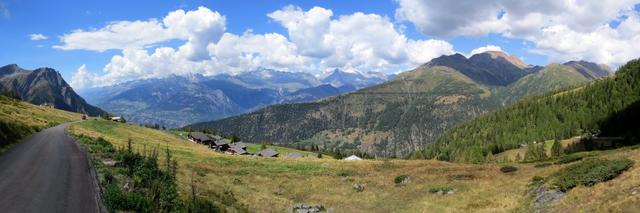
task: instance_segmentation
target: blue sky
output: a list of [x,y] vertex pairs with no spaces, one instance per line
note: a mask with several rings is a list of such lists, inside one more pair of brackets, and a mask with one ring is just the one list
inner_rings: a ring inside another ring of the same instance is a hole
[[[387,20],[393,27],[391,34],[406,38],[405,45],[410,46],[413,41],[437,40],[450,44],[452,51],[469,55],[472,50],[490,45],[496,46],[508,53],[522,58],[526,63],[539,65],[566,60],[590,60],[615,66],[628,59],[637,57],[637,52],[627,52],[615,54],[622,47],[636,47],[637,36],[633,35],[637,13],[640,9],[635,1],[618,1],[612,6],[604,7],[595,3],[586,2],[587,6],[581,9],[564,9],[550,1],[540,1],[538,8],[523,13],[521,5],[510,5],[501,1],[492,4],[488,1],[460,1],[475,8],[467,11],[455,3],[448,5],[447,1],[413,0],[387,0],[365,1],[349,0],[305,1],[265,1],[261,0],[243,1],[153,1],[147,0],[125,1],[90,1],[0,0],[0,44],[5,51],[0,51],[0,64],[15,63],[29,69],[46,66],[59,70],[68,81],[72,79],[82,65],[89,74],[76,77],[91,78],[101,77],[107,69],[111,72],[121,72],[117,80],[109,79],[115,83],[136,78],[155,77],[172,71],[158,72],[146,75],[134,75],[135,70],[126,70],[124,65],[117,68],[105,68],[110,64],[115,64],[112,58],[117,55],[128,59],[123,50],[129,47],[116,47],[103,51],[97,51],[91,47],[81,47],[70,49],[62,49],[53,47],[69,45],[70,41],[63,41],[60,36],[73,34],[75,29],[87,32],[99,31],[111,23],[122,21],[147,21],[155,19],[161,22],[170,12],[178,10],[195,11],[201,6],[224,17],[224,32],[241,37],[248,31],[253,35],[264,35],[276,33],[286,38],[284,45],[299,50],[304,49],[302,45],[294,40],[283,19],[279,20],[267,15],[276,11],[310,13],[315,6],[332,12],[331,20],[336,22],[336,28],[351,26],[355,36],[359,31],[358,26],[337,23],[344,16],[352,16],[356,13],[373,14]],[[313,57],[296,51],[299,57],[289,64],[279,60],[255,59],[251,65],[235,67],[236,61],[228,60],[210,66],[199,64],[212,70],[202,72],[207,74],[254,68],[260,66],[294,70],[310,67],[318,72],[330,68],[338,68],[392,72],[407,70],[418,63],[409,56],[383,56],[388,54],[380,52],[384,47],[370,47],[373,52],[382,56],[371,56],[372,63],[363,60]],[[157,47],[169,47],[177,50],[186,43],[186,38],[168,38],[158,42],[150,42],[143,47],[151,56]],[[519,20],[531,21],[530,31],[514,21]],[[545,23],[536,22],[531,14],[543,16]],[[252,56],[270,54],[263,50],[255,51]],[[40,40],[32,40],[31,34],[41,34]],[[602,16],[602,20],[590,18],[587,15]],[[455,18],[462,14],[470,17],[466,19]],[[294,6],[292,10],[284,10],[289,4]],[[622,25],[626,30],[618,29],[622,22],[628,22]],[[446,50],[430,54],[450,52]],[[362,44],[366,47],[377,44]],[[129,65],[138,63],[130,60]],[[343,33],[336,36],[349,36]],[[583,48],[591,45],[596,48]],[[604,40],[594,42],[595,38]]]

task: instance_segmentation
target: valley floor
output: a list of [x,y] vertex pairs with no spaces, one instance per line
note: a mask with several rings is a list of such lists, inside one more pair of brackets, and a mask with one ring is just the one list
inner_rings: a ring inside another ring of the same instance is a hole
[[[201,145],[192,143],[172,133],[144,128],[132,125],[100,120],[94,120],[73,124],[68,130],[73,134],[104,138],[117,147],[124,147],[128,138],[132,138],[135,148],[139,150],[169,147],[179,164],[178,179],[181,196],[186,196],[191,193],[191,182],[195,181],[199,195],[213,200],[222,199],[246,206],[251,212],[287,212],[295,203],[320,204],[337,212],[514,212],[525,206],[525,195],[534,176],[547,176],[567,165],[555,165],[537,169],[531,164],[510,164],[520,168],[516,172],[507,174],[500,172],[501,164],[459,164],[427,160],[379,160],[345,161],[323,158],[308,157],[297,159],[281,158],[256,158],[248,156],[233,156],[215,152]],[[616,212],[640,210],[640,169],[636,165],[613,180],[590,187],[578,187],[570,191],[553,209],[558,212],[591,211],[599,212],[612,210]],[[640,163],[640,150],[636,147],[594,153],[602,157],[626,157]],[[402,186],[394,183],[394,178],[406,174],[411,180]],[[452,194],[432,193],[443,188],[452,188]],[[359,192],[353,188],[355,184],[364,185],[364,190]]]

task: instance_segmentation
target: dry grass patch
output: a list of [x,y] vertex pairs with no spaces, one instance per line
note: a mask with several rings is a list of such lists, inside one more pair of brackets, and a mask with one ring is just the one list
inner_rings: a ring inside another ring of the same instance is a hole
[[26,102],[13,99],[0,95],[0,120],[11,123],[17,123],[29,126],[39,127],[42,128],[54,126],[63,123],[81,119],[82,115],[81,114],[55,109],[54,108],[35,105]]
[[[507,175],[500,172],[501,164],[459,164],[427,160],[367,160],[351,162],[331,159],[299,158],[295,159],[283,158],[254,158],[246,156],[232,156],[218,153],[165,132],[142,128],[137,126],[106,121],[90,121],[72,125],[70,129],[74,133],[95,136],[101,136],[118,146],[124,145],[128,137],[132,137],[137,149],[142,149],[142,145],[163,147],[168,145],[179,164],[178,181],[180,190],[183,195],[188,192],[192,173],[198,185],[199,194],[214,198],[223,193],[230,194],[237,202],[245,205],[253,212],[284,212],[295,203],[321,204],[325,207],[340,212],[512,212],[520,206],[532,177],[537,176],[547,177],[566,165],[554,165],[543,168],[534,168],[533,164],[517,164],[518,171]],[[557,207],[561,210],[575,211],[575,202],[580,201],[579,209],[593,209],[600,210],[608,205],[615,207],[637,205],[635,197],[626,197],[616,191],[633,190],[640,185],[639,171],[634,167],[612,181],[589,188],[579,187],[570,191],[566,199]],[[437,193],[431,193],[430,189],[444,186],[449,187],[455,190],[454,194],[441,195]],[[400,187],[394,182],[394,178],[401,175],[409,175],[410,182]],[[640,161],[636,150],[629,149],[624,156]],[[352,186],[356,183],[366,185],[364,191],[358,191]],[[591,192],[598,192],[597,196],[592,196]]]

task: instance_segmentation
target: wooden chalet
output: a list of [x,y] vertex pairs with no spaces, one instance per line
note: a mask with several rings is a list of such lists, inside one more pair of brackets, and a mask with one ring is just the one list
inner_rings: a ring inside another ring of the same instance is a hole
[[213,140],[211,144],[209,146],[210,148],[215,150],[224,152],[231,147],[230,144],[231,141],[227,139],[221,139],[219,140]]
[[204,144],[209,144],[213,141],[212,140],[210,137],[203,133],[199,132],[190,132],[188,135],[189,140],[197,143]]
[[263,150],[262,150],[257,153],[256,152],[256,156],[265,157],[278,157],[278,152],[273,149],[265,149]]
[[224,152],[230,154],[235,154],[240,155],[249,154],[246,150],[239,147],[233,146],[230,147]]
[[246,149],[247,149],[247,146],[242,142],[238,142],[230,144],[230,147],[224,152],[226,152],[230,154],[238,154],[240,155],[245,154],[249,154]]

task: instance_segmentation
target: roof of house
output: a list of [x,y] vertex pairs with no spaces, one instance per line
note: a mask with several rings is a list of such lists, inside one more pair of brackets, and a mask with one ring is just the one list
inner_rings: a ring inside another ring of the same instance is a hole
[[362,160],[361,158],[354,155],[352,155],[350,156],[345,158],[342,160],[353,161]]
[[230,145],[233,147],[246,148],[247,146],[242,142],[237,142]]
[[191,132],[190,134],[189,132],[189,137],[199,140],[204,141],[211,140],[206,134],[199,132]]
[[273,157],[278,155],[278,153],[273,149],[266,149],[259,151],[256,155],[264,157]]
[[230,140],[226,139],[222,139],[220,140],[216,140],[212,143],[217,146],[226,145],[230,144]]
[[237,154],[243,154],[247,153],[247,151],[243,149],[238,147],[232,147],[234,146],[230,147],[231,148],[227,149],[227,151],[231,151],[236,153]]
[[287,157],[290,158],[299,158],[303,156],[299,153],[297,152],[290,152],[292,153],[288,153]]

